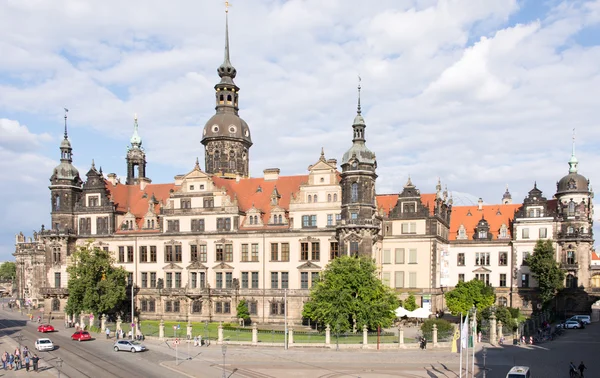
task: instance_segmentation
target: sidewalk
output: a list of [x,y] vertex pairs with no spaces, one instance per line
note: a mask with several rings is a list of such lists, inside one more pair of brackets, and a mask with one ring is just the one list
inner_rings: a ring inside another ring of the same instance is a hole
[[[51,377],[57,377],[58,375],[57,371],[51,366],[44,361],[44,354],[36,351],[33,345],[26,344],[30,351],[37,354],[40,359],[38,369],[39,371],[36,375],[30,366],[30,371],[28,374],[24,368],[17,371],[3,370],[0,367],[0,376],[5,377],[21,377],[28,376],[34,373],[36,377],[44,378]],[[10,353],[14,352],[19,343],[8,336],[4,335],[0,337],[0,351],[6,351]]]

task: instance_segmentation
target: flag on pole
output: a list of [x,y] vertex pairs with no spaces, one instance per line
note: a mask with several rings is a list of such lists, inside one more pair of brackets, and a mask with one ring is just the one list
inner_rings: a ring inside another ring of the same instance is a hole
[[464,317],[464,322],[461,326],[461,348],[467,348],[467,343],[469,330],[468,323],[468,314]]

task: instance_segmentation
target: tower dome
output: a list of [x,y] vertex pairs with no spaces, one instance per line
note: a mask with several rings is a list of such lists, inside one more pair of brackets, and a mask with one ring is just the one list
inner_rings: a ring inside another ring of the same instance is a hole
[[578,160],[575,155],[574,146],[574,141],[573,143],[572,154],[570,159],[568,163],[569,165],[569,173],[565,176],[560,179],[557,183],[557,191],[556,195],[559,196],[568,193],[589,193],[589,180],[582,175],[578,173]]

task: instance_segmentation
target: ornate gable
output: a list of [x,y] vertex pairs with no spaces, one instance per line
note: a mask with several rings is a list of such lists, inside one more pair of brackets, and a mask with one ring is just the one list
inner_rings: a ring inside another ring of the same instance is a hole
[[176,264],[171,262],[172,263],[170,263],[166,265],[161,269],[165,270],[182,270],[184,269],[180,266]]
[[421,194],[409,177],[407,182],[404,186],[403,191],[398,195],[398,199],[396,205],[390,212],[389,219],[410,219],[428,217],[429,215],[429,209],[425,206],[423,204],[421,200]]
[[217,270],[234,270],[234,267],[224,262],[222,262],[214,266],[213,267],[212,269]]
[[297,267],[297,269],[302,270],[321,270],[322,268],[318,265],[310,261],[308,261],[303,264]]
[[203,264],[198,261],[194,261],[185,268],[188,270],[207,270],[208,268]]

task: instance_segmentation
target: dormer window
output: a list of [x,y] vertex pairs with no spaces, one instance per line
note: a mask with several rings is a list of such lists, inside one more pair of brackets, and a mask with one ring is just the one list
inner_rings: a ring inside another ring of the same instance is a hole
[[506,226],[507,225],[502,225],[501,229],[500,227],[500,231],[499,238],[505,239],[503,238],[508,238],[508,230]]
[[465,225],[461,225],[458,231],[458,239],[467,239],[466,230],[464,226]]
[[204,185],[199,185],[199,189],[202,190],[204,190]]
[[480,230],[478,234],[479,238],[479,239],[483,239],[487,238],[487,231],[483,230]]

